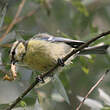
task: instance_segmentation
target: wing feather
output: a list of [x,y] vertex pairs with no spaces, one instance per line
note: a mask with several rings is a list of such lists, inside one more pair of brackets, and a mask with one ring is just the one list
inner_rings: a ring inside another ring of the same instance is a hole
[[72,46],[70,47],[76,48],[85,43],[85,42],[77,40],[74,40],[66,38],[59,37],[55,37],[46,33],[39,33],[41,34],[37,34],[32,38],[30,39],[43,40],[54,43],[57,42],[55,43],[60,42],[67,43],[65,44]]

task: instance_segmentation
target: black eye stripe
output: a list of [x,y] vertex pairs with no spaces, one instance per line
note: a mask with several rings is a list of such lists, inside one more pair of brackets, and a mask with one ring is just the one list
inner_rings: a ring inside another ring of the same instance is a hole
[[15,53],[15,51],[13,51],[12,54],[13,56]]
[[18,45],[22,42],[24,45],[24,41],[18,41],[18,42],[12,52],[13,53],[14,52],[15,54],[15,51]]
[[22,42],[24,41],[18,41],[18,43],[16,45],[13,49],[11,53],[12,54],[11,61],[11,62],[15,62],[16,61],[14,57],[15,53],[15,51],[18,45]]
[[12,55],[16,54],[15,53],[15,51],[17,47],[21,41],[18,41],[18,42],[15,47],[12,51]]

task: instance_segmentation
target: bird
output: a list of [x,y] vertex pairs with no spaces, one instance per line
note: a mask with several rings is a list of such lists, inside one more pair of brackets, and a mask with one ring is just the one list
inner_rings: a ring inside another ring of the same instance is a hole
[[[36,70],[40,72],[45,72],[49,71],[52,67],[56,65],[58,61],[58,59],[62,59],[65,56],[72,51],[85,43],[84,41],[68,39],[68,38],[59,37],[55,37],[52,35],[45,33],[39,33],[35,35],[30,39],[26,41],[23,40],[17,41],[14,42],[11,49],[10,53],[9,57],[10,56],[11,63],[15,64],[16,63],[21,63],[29,68],[33,69],[31,70]],[[95,54],[106,54],[109,47],[109,45],[105,44],[101,45],[91,46],[89,46],[85,48],[79,52],[70,57],[65,63],[65,65],[67,65],[71,63],[71,59],[72,61],[76,56],[80,55]],[[53,73],[55,73],[54,71]]]

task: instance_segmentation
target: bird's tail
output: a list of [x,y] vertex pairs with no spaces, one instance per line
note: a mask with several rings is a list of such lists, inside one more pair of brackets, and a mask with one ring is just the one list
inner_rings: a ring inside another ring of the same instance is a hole
[[81,50],[79,54],[84,54],[82,55],[89,54],[106,54],[108,49],[110,46],[108,45],[99,45],[101,46],[96,46],[88,47],[82,50],[82,52]]

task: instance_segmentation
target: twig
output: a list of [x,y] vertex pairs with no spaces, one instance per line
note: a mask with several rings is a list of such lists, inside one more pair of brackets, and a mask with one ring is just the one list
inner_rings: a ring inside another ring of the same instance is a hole
[[13,47],[11,46],[13,45],[8,43],[6,44],[0,44],[0,47],[7,48]]
[[3,35],[4,36],[0,37],[0,43],[2,41],[4,37],[8,34],[11,29],[12,29],[16,22],[16,20],[19,16],[21,12],[25,2],[26,2],[26,0],[22,0],[19,6],[16,14],[13,20],[9,26],[8,27],[6,31]]
[[[46,77],[51,74],[54,70],[58,68],[60,65],[58,62],[56,65],[47,72],[44,73],[37,77],[35,81],[21,94],[22,95],[18,97],[6,110],[10,110],[16,106],[23,98],[23,97],[29,93],[40,81],[39,79],[42,79]],[[110,31],[108,31],[103,33],[102,33],[97,36],[94,38],[90,40],[84,44],[83,44],[78,48],[74,50],[70,53],[68,54],[63,58],[62,57],[62,61],[64,61],[64,62],[74,54],[80,51],[86,47],[90,44],[94,42],[96,40],[106,35],[110,34]]]
[[38,8],[29,12],[26,16],[18,17],[15,23],[19,23],[20,22],[28,17],[29,17],[35,14],[40,8],[39,6]]
[[[15,22],[15,24],[16,24],[31,16],[35,14],[40,8],[39,6],[38,8],[27,13],[27,15],[25,16],[18,17]],[[0,29],[0,31],[2,31],[6,29],[7,29],[8,26],[6,25],[4,26],[2,26],[4,27]]]
[[65,61],[74,54],[80,51],[95,41],[100,38],[109,34],[110,34],[110,31],[106,31],[108,32],[104,32],[100,34],[96,37],[95,37],[84,44],[82,45],[78,48],[74,50],[62,59],[64,60],[62,61]]
[[104,73],[96,83],[94,86],[93,84],[93,86],[88,92],[81,102],[80,103],[76,109],[76,110],[80,110],[81,107],[84,102],[87,98],[92,92],[103,80],[105,76],[110,70],[106,70]]

